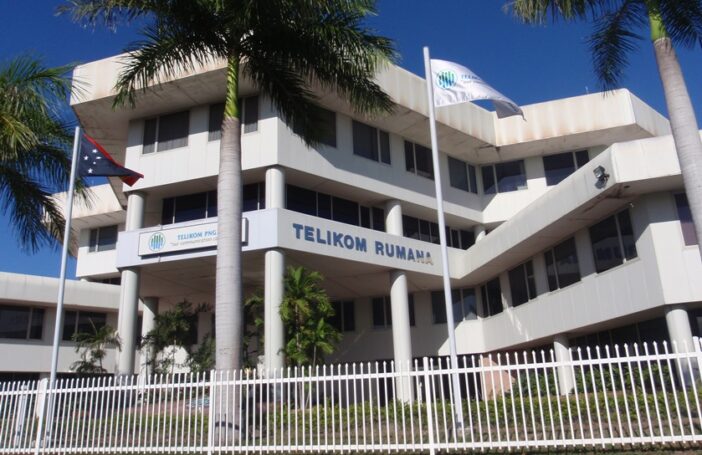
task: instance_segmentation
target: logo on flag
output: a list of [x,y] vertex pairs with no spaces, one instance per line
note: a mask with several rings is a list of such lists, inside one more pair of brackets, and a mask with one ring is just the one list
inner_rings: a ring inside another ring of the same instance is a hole
[[441,60],[431,59],[432,82],[441,89],[434,94],[434,103],[435,107],[447,106],[477,100],[491,100],[494,104],[497,116],[501,118],[517,115],[523,116],[523,112],[517,104],[496,90],[467,68],[452,62]]
[[127,185],[132,186],[138,179],[143,177],[143,175],[127,168],[116,162],[103,147],[87,134],[83,133],[80,142],[80,153],[78,167],[78,173],[82,176],[114,176],[118,177]]
[[443,89],[447,89],[454,86],[456,83],[456,73],[450,70],[445,70],[437,73],[436,84],[439,88]]

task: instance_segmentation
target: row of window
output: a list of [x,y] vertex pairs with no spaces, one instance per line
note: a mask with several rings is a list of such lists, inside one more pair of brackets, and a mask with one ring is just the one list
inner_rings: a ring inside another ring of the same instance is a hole
[[[189,123],[189,111],[182,111],[145,120],[143,139],[143,154],[168,150],[188,145]],[[526,174],[523,160],[512,161],[481,166],[484,194],[490,194],[514,191],[526,188]],[[352,123],[353,153],[358,156],[391,165],[389,133],[355,120]],[[567,152],[543,157],[543,162],[548,186],[557,184],[589,161],[588,151],[583,150],[575,152]],[[427,147],[408,141],[404,141],[406,171],[431,179],[434,175],[431,150]],[[476,167],[453,157],[448,157],[450,185],[453,187],[477,194]],[[259,96],[255,96],[241,99],[242,133],[250,133],[258,130],[259,108]],[[320,142],[334,148],[337,144],[336,113],[319,107],[320,135]],[[210,105],[209,116],[208,141],[212,141],[221,139],[221,129],[224,113],[224,103]],[[299,133],[298,128],[293,125],[293,131]]]
[[[2,305],[0,309],[0,338],[11,339],[37,340],[42,339],[45,310],[43,308],[19,306],[8,306]],[[98,329],[105,325],[107,320],[107,313],[76,311],[65,311],[63,324],[62,339],[69,342],[75,333],[93,332],[93,327]]]
[[385,214],[383,208],[362,206],[356,202],[343,198],[287,184],[286,191],[286,208],[293,211],[353,225],[383,231],[385,230]]
[[[163,198],[161,224],[163,225],[209,218],[217,217],[217,193],[214,189],[213,191],[203,192],[167,198]],[[242,212],[265,209],[265,183],[253,183],[242,186]]]
[[[403,215],[403,235],[406,237],[428,242],[436,244],[440,244],[439,232],[439,228],[437,223],[432,222],[414,217]],[[459,230],[446,226],[446,232],[447,246],[462,249],[467,249],[475,243],[474,232],[465,230]]]

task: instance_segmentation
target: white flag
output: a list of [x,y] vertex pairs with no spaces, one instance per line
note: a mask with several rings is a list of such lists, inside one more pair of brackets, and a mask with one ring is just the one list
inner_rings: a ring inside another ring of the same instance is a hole
[[431,59],[432,81],[434,85],[434,107],[440,107],[477,100],[491,100],[494,104],[497,116],[501,118],[517,115],[523,116],[523,112],[517,104],[493,88],[467,68],[452,62],[435,59]]

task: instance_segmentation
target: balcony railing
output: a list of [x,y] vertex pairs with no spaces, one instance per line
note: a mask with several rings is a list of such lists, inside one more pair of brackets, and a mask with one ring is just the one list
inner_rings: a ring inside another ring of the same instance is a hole
[[[570,359],[558,362],[551,351],[461,357],[459,369],[451,369],[443,360],[415,362],[411,369],[376,363],[286,369],[263,374],[252,370],[219,373],[159,375],[151,377],[60,379],[54,390],[47,390],[47,381],[5,383],[0,386],[0,453],[172,453],[382,451],[431,452],[453,450],[518,450],[668,447],[702,448],[701,392],[702,378],[700,341],[695,339],[694,349],[670,349],[666,343],[570,350]],[[457,376],[461,390],[459,399],[453,375]]]

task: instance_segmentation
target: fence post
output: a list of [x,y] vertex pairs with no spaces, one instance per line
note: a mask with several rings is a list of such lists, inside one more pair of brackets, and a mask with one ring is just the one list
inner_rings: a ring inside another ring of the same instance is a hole
[[27,414],[28,394],[25,392],[29,389],[25,383],[21,387],[22,392],[18,401],[15,411],[16,420],[15,425],[15,437],[13,443],[14,446],[19,448],[21,446],[22,436],[25,430]]
[[427,415],[428,439],[430,454],[435,455],[434,431],[433,424],[433,417],[432,382],[433,378],[429,373],[429,362],[427,357],[423,357],[423,368],[425,388],[425,399]]
[[46,402],[48,386],[48,379],[44,378],[37,383],[36,397],[36,401],[38,418],[37,431],[35,443],[35,455],[38,455],[43,444],[43,437],[45,416]]
[[[208,455],[211,455],[213,452],[214,438],[215,416],[215,410],[216,402],[215,398],[216,388],[217,371],[211,369],[209,379],[210,384],[209,389],[209,397],[208,420],[208,447],[207,451]],[[203,404],[204,402],[204,396],[203,398]]]

